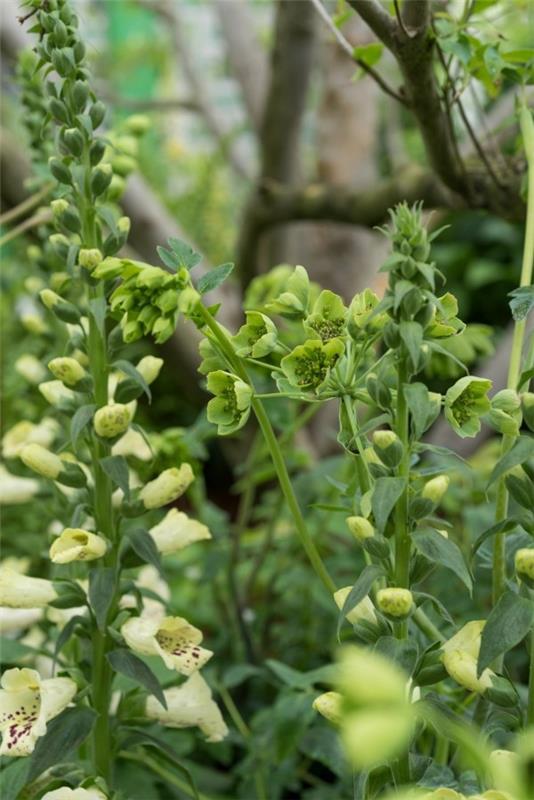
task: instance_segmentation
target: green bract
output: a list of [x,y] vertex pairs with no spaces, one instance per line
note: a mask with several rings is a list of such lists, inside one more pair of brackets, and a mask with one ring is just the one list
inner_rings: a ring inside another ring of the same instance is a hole
[[355,295],[349,307],[347,324],[348,330],[352,338],[357,338],[362,335],[362,330],[368,326],[374,330],[379,330],[384,326],[388,319],[387,314],[383,313],[373,314],[374,309],[377,307],[380,301],[378,297],[372,290],[367,288],[362,292]]
[[448,293],[438,298],[434,317],[428,328],[427,332],[431,337],[440,338],[451,336],[462,331],[465,327],[464,323],[457,317],[458,311],[458,301],[451,293]]
[[488,415],[487,420],[492,427],[503,435],[518,436],[522,421],[521,403],[519,395],[513,389],[503,389],[495,394],[491,400],[491,407]]
[[480,418],[490,410],[490,402],[487,394],[493,384],[490,380],[469,376],[465,376],[457,381],[447,392],[445,396],[445,417],[454,430],[462,438],[475,436],[479,432],[481,425]]
[[307,314],[309,302],[310,284],[308,275],[304,267],[300,266],[296,266],[292,274],[288,279],[285,285],[287,289],[279,295],[276,299],[266,304],[266,309],[271,312],[290,319],[303,319]]
[[343,342],[339,339],[332,339],[325,343],[315,339],[307,341],[303,344],[295,347],[291,353],[282,359],[281,366],[283,371],[291,385],[299,388],[318,391],[327,379],[330,370],[335,364],[344,351]]
[[340,296],[329,290],[323,290],[313,305],[312,312],[304,321],[304,326],[306,330],[311,336],[320,338],[322,342],[326,342],[334,338],[342,337],[345,333],[345,322],[347,314],[347,310]]
[[254,358],[261,358],[269,354],[276,348],[278,335],[276,327],[272,321],[262,313],[254,311],[246,311],[246,324],[241,327],[236,335],[232,339],[237,355],[242,357],[251,356]]
[[207,380],[207,389],[216,396],[208,402],[207,413],[208,420],[218,426],[218,434],[223,435],[228,435],[238,430],[246,424],[250,413],[253,390],[249,385],[236,376],[222,370],[218,370],[209,374]]

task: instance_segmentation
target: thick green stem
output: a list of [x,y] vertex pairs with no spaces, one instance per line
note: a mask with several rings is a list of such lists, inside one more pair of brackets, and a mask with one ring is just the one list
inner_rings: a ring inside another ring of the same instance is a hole
[[[407,368],[405,359],[401,359],[398,369],[396,432],[403,446],[403,453],[401,461],[397,469],[397,475],[405,480],[406,486],[395,507],[395,579],[397,587],[410,588],[410,565],[411,541],[408,526],[408,484],[410,465],[410,450],[408,424],[409,420],[408,411],[404,388],[407,378]],[[396,633],[398,638],[402,639],[407,637],[409,624],[405,621],[398,624]]]
[[530,635],[530,650],[529,687],[527,717],[527,726],[534,725],[534,631],[532,631]]
[[[335,592],[336,588],[307,529],[298,501],[295,495],[279,443],[274,433],[268,416],[260,399],[254,398],[252,402],[252,407],[268,448],[283,493],[294,521],[297,534],[313,568],[327,590],[331,594]],[[225,356],[238,376],[250,384],[249,376],[235,353],[229,340],[224,332],[210,313],[203,305],[199,303],[199,308],[206,325],[213,335]]]

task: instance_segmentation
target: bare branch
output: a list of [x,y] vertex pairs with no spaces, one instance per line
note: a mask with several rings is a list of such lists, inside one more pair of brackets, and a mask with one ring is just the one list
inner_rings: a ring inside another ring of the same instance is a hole
[[430,25],[430,4],[429,0],[404,0],[402,12],[402,19],[405,27],[416,30],[425,30]]
[[393,47],[395,34],[398,28],[396,21],[385,9],[380,0],[348,0],[349,4],[358,12],[361,17],[383,43],[390,49]]

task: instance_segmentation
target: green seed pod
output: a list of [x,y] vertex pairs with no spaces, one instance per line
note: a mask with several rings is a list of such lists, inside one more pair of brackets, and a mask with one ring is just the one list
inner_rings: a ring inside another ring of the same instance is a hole
[[53,97],[48,101],[48,107],[51,114],[53,118],[60,122],[65,123],[69,123],[69,116],[68,111],[64,103],[60,100]]
[[87,83],[81,80],[77,80],[72,88],[71,97],[74,108],[77,113],[83,112],[85,108],[89,95],[89,88]]
[[59,158],[51,157],[48,162],[50,170],[54,178],[59,182],[68,185],[72,185],[72,177],[68,166],[62,162]]
[[102,160],[105,150],[106,146],[102,139],[95,139],[90,147],[89,153],[89,157],[91,166],[96,166]]
[[84,142],[82,134],[77,128],[68,128],[63,135],[63,140],[70,153],[78,158],[82,154]]
[[94,131],[100,126],[104,119],[106,111],[104,104],[100,101],[96,101],[91,107],[89,114]]
[[112,180],[112,169],[110,164],[102,164],[94,169],[93,169],[91,177],[91,189],[94,196],[97,197],[105,192]]

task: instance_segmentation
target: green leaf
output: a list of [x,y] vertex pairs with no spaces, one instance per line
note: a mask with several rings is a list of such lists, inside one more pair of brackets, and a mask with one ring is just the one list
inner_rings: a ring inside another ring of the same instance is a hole
[[159,256],[161,260],[168,268],[175,273],[180,266],[180,260],[174,253],[167,249],[157,245],[156,249]]
[[112,567],[94,567],[89,574],[89,602],[96,619],[99,630],[105,631],[108,612],[113,598],[115,578],[115,574]]
[[379,532],[383,533],[389,517],[396,503],[402,494],[406,486],[406,479],[398,477],[382,477],[377,479],[375,485],[372,496],[372,509],[376,525]]
[[88,305],[89,313],[93,318],[96,324],[97,329],[103,339],[104,338],[105,330],[105,323],[107,307],[105,297],[97,297],[89,300]]
[[423,383],[416,382],[409,384],[404,384],[403,391],[411,416],[410,421],[414,439],[418,440],[427,427],[427,423],[432,409],[432,404],[429,398],[429,392],[427,388]]
[[488,484],[488,488],[504,474],[515,467],[522,464],[530,458],[534,456],[534,438],[524,435],[518,439],[514,445],[496,464],[491,474]]
[[16,639],[12,639],[3,635],[0,638],[0,660],[2,664],[16,664],[29,657],[36,655],[38,651],[34,648],[23,644]]
[[523,321],[534,307],[534,286],[524,286],[517,288],[508,294],[511,299],[509,303],[510,308],[514,321]]
[[168,763],[181,772],[186,778],[189,784],[194,800],[202,800],[199,794],[193,777],[187,768],[182,765],[177,759],[174,751],[172,747],[157,737],[142,730],[134,727],[124,726],[125,731],[131,732],[131,736],[124,742],[123,747],[127,748],[129,744],[136,743],[141,743],[146,746],[151,746],[158,750]]
[[414,369],[416,369],[419,362],[421,351],[421,347],[423,339],[423,330],[421,325],[414,321],[402,321],[399,326],[399,332],[402,340],[405,345],[410,357]]
[[162,706],[166,709],[167,705],[163,691],[156,677],[150,668],[140,659],[128,650],[123,648],[120,648],[107,653],[106,657],[109,662],[115,671],[126,676],[142,686],[160,702]]
[[129,472],[126,460],[123,456],[108,456],[99,460],[100,465],[104,471],[116,486],[118,486],[123,492],[127,502],[129,499]]
[[72,751],[78,748],[91,732],[96,716],[95,712],[91,708],[79,706],[67,709],[58,716],[48,723],[46,734],[38,740],[30,762],[28,777],[28,782],[35,780],[41,773],[58,763],[65,760],[66,756]]
[[490,538],[499,533],[507,533],[518,525],[518,521],[513,518],[509,518],[506,520],[501,521],[482,532],[475,541],[472,547],[472,557],[473,557],[482,544]]
[[[114,362],[113,366],[124,373],[145,392],[147,397],[151,402],[151,391],[146,381],[139,371],[128,361],[124,359],[121,359]],[[120,386],[119,382],[118,389]]]
[[177,267],[184,267],[190,271],[202,260],[202,255],[193,250],[187,243],[175,237],[168,238],[168,243],[172,251],[175,255],[177,259]]
[[70,436],[73,449],[76,450],[78,439],[83,431],[92,419],[96,408],[96,404],[88,404],[79,407],[72,418],[70,428]]
[[61,630],[56,640],[54,649],[53,662],[53,669],[55,670],[59,653],[70,638],[78,625],[82,625],[87,622],[86,618],[80,615],[76,615],[70,619]]
[[376,642],[373,649],[382,654],[399,665],[408,675],[412,675],[417,662],[419,651],[417,643],[412,640],[400,640],[396,639],[392,636],[382,636]]
[[370,564],[365,567],[346,598],[344,603],[338,614],[337,631],[338,638],[344,619],[369,592],[375,580],[384,574],[384,570],[379,565]]
[[415,532],[412,537],[417,550],[426,558],[432,562],[443,566],[453,572],[464,584],[470,593],[472,593],[472,577],[466,564],[462,553],[458,546],[452,541],[443,536],[435,530],[431,529],[423,529]]
[[0,797],[4,800],[16,800],[20,795],[21,790],[27,785],[28,781],[27,777],[29,766],[28,760],[24,758],[11,758],[9,764],[3,767],[0,773]]
[[434,596],[428,593],[422,592],[413,592],[413,596],[417,606],[421,606],[427,601],[431,603],[436,612],[446,621],[451,624],[455,623],[445,606]]
[[384,45],[381,43],[370,43],[363,45],[357,46],[353,48],[353,55],[356,60],[362,62],[367,66],[371,67],[378,63],[380,60],[384,50]]
[[531,600],[524,598],[513,592],[509,591],[502,595],[497,604],[491,612],[483,629],[478,664],[478,675],[498,657],[518,644],[527,634],[531,630],[534,619],[534,605]]
[[127,537],[132,548],[142,561],[151,564],[162,574],[162,568],[160,555],[153,538],[144,529],[135,529],[127,533]]
[[231,273],[234,267],[234,263],[225,263],[214,268],[200,278],[197,285],[197,289],[201,295],[205,294],[221,285]]

